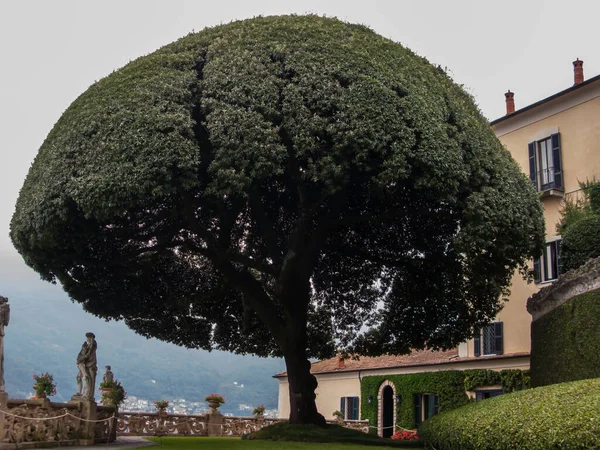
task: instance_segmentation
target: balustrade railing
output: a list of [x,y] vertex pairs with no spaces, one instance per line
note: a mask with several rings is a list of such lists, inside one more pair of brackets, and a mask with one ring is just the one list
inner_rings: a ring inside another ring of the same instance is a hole
[[56,403],[43,399],[37,400],[15,399],[8,399],[6,408],[0,414],[3,424],[0,437],[0,442],[19,443],[39,441],[64,442],[79,439],[78,432],[80,427],[81,413],[76,405],[67,403]]
[[[117,435],[154,436],[172,435],[189,436],[201,436],[209,434],[209,418],[210,414],[198,415],[193,415],[158,413],[130,412],[119,412],[117,423]],[[240,436],[257,431],[266,426],[286,420],[282,419],[254,416],[222,416],[223,420],[218,429],[210,433],[226,436]],[[346,427],[367,433],[369,432],[369,422],[365,420],[348,420],[343,423]],[[335,421],[327,421],[331,424],[339,423]]]

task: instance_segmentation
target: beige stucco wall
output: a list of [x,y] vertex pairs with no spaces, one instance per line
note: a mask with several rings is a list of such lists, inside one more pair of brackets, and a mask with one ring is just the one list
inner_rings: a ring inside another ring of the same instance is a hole
[[[499,138],[525,173],[529,175],[528,143],[532,141],[541,139],[543,135],[558,131],[561,137],[561,143],[564,187],[566,196],[574,196],[579,194],[579,181],[600,177],[600,86],[588,86],[579,93],[552,101],[503,123],[495,128]],[[527,312],[525,306],[528,298],[548,283],[528,284],[516,273],[511,288],[511,296],[496,320],[504,322],[504,353],[530,352],[530,331],[531,317]],[[557,237],[556,225],[560,219],[560,211],[564,204],[563,199],[555,197],[544,197],[542,201],[546,226],[546,237],[548,241]],[[474,356],[472,339],[467,346],[467,356]]]
[[[316,390],[316,402],[317,410],[327,419],[333,419],[332,413],[340,408],[340,399],[343,397],[360,397],[360,382],[358,372],[352,373],[325,374],[318,377],[318,386]],[[278,417],[283,418],[289,417],[290,410],[289,397],[289,386],[286,378],[281,378],[279,386],[278,411]]]
[[[535,139],[541,139],[541,134],[559,131],[561,136],[563,175],[566,196],[578,195],[579,182],[596,177],[600,180],[600,82],[595,82],[495,125],[493,129],[525,173],[529,175],[528,143]],[[525,305],[528,298],[547,283],[528,284],[517,273],[513,278],[510,298],[496,319],[504,323],[504,354],[530,352],[530,332],[531,316],[527,313]],[[339,409],[340,396],[360,396],[360,385],[357,373],[351,374],[318,375],[317,404],[318,410],[328,418],[334,410]],[[529,369],[529,357],[492,360],[482,357],[473,362],[432,366],[390,369],[371,371],[362,371],[361,376],[410,373],[444,370],[462,370],[480,368],[498,370],[510,368]],[[556,224],[559,220],[563,200],[555,197],[542,198],[548,241],[556,237]],[[287,381],[281,378],[279,392],[279,417],[289,417],[289,397]],[[472,340],[459,348],[461,357],[474,356]]]
[[[332,419],[332,412],[340,409],[340,397],[360,397],[360,379],[367,376],[432,372],[450,370],[487,369],[493,370],[514,369],[529,369],[529,357],[524,357],[500,359],[493,359],[482,357],[468,362],[452,363],[427,366],[407,367],[354,371],[316,375],[319,385],[316,391],[317,396],[316,403],[318,411],[328,419]],[[279,379],[278,418],[285,418],[289,417],[290,408],[289,403],[289,388],[286,376]]]

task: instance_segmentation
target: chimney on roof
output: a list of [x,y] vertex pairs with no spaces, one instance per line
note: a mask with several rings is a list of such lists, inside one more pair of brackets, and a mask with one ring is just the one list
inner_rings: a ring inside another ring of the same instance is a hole
[[337,359],[337,364],[335,370],[341,370],[345,369],[345,360],[344,356],[340,353],[339,353],[336,355]]
[[514,112],[515,110],[514,97],[514,93],[509,90],[505,93],[506,105],[506,115],[508,115]]
[[573,61],[574,71],[574,85],[580,84],[584,81],[583,68],[583,61],[579,60],[577,57],[576,61]]

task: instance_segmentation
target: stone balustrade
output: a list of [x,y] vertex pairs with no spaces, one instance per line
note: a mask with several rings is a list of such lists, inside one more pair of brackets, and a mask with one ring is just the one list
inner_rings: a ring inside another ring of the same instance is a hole
[[31,400],[21,399],[8,399],[6,405],[0,412],[1,435],[0,442],[21,443],[40,441],[68,442],[78,440],[81,417],[81,411],[76,404],[50,402],[46,399]]
[[[154,436],[174,435],[185,436],[204,436],[208,435],[239,436],[251,433],[269,425],[286,420],[275,418],[268,418],[257,416],[222,416],[222,423],[213,430],[209,427],[211,414],[193,415],[158,413],[128,412],[121,412],[118,414],[117,429],[117,435]],[[365,420],[347,420],[342,424],[346,427],[367,433],[369,432],[369,422]],[[336,421],[327,421],[331,424],[336,424]]]
[[[95,443],[114,441],[116,435],[147,436],[162,436],[166,435],[187,436],[242,436],[259,430],[264,427],[285,420],[258,416],[224,416],[216,412],[199,415],[171,414],[164,412],[149,413],[139,412],[116,412],[114,407],[97,406],[94,402],[75,402],[63,403],[51,402],[47,399],[29,400],[28,399],[0,399],[0,442],[22,445],[37,442],[52,442],[62,445],[91,445]],[[331,424],[339,424],[368,434],[369,422],[365,420],[348,420],[343,422],[327,421]]]

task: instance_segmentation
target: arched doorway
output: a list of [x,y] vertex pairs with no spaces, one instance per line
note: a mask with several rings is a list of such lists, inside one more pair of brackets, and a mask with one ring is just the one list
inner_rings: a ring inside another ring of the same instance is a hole
[[387,438],[391,437],[394,431],[394,389],[390,386],[385,386],[383,390],[382,397],[382,437]]

